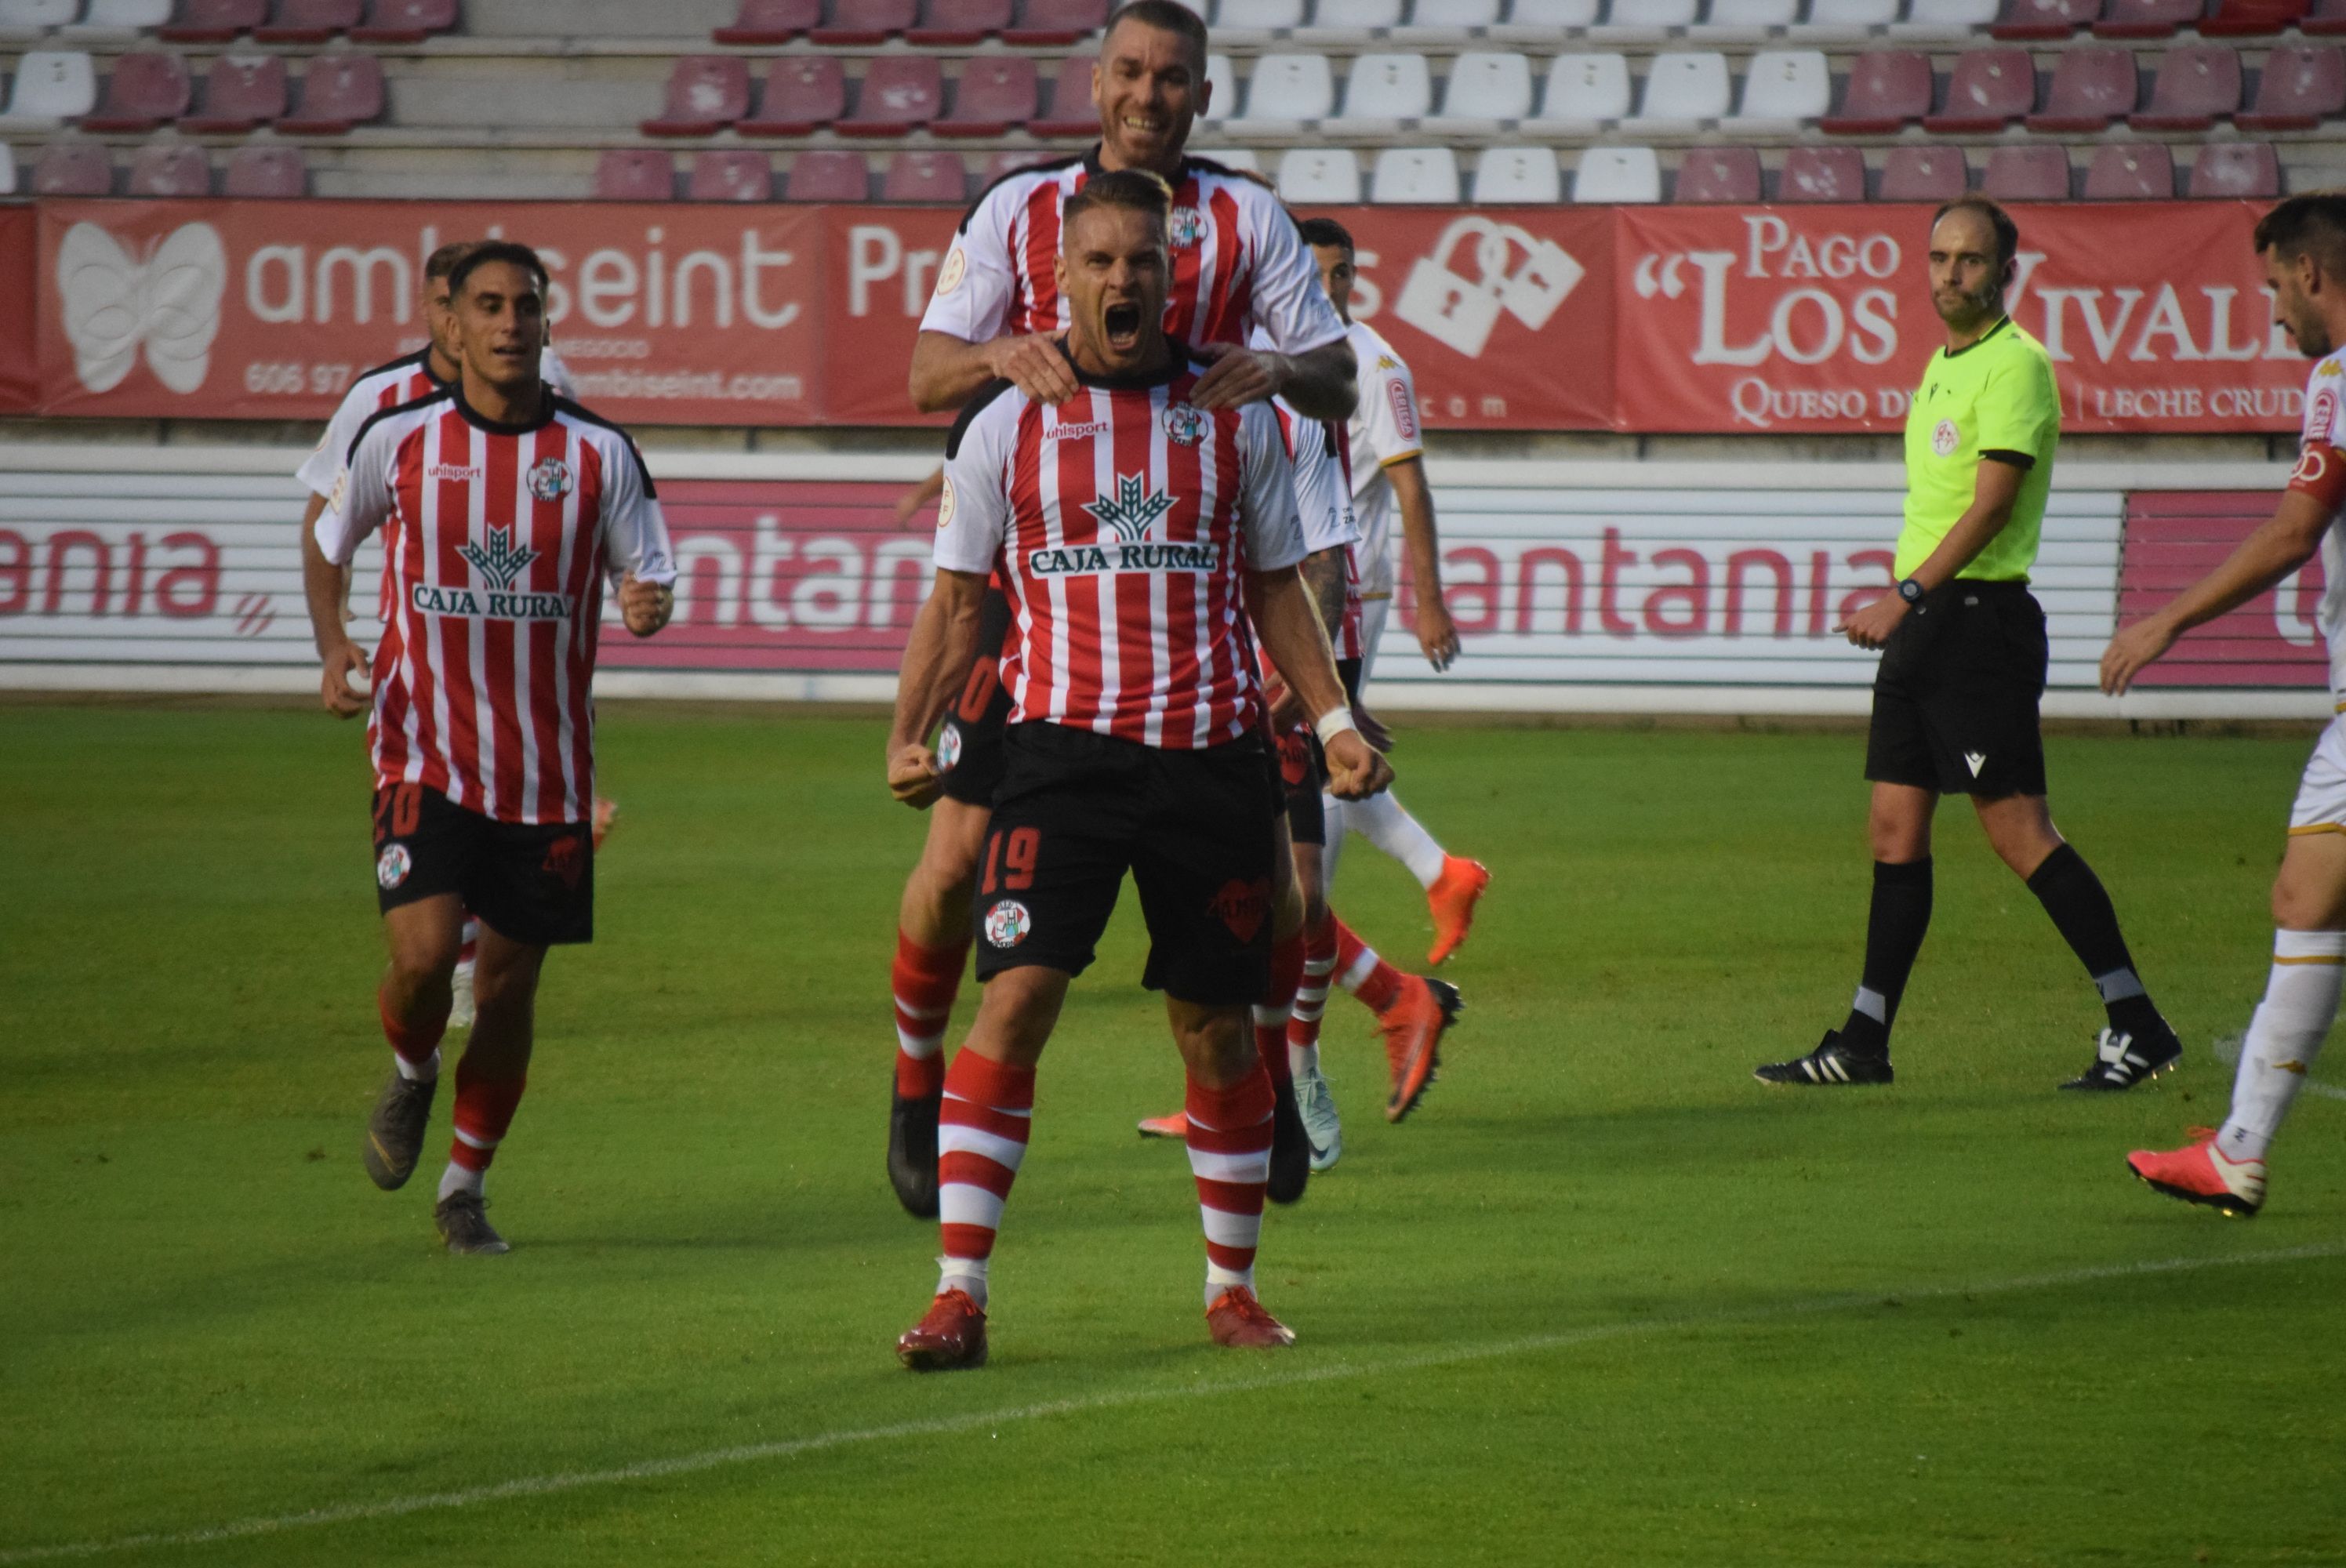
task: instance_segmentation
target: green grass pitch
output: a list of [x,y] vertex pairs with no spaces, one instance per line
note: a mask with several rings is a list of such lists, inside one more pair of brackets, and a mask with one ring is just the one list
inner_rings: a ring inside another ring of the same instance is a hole
[[[1404,1127],[1382,1123],[1382,1059],[1356,1004],[1334,1002],[1328,1059],[1349,1125],[1345,1161],[1266,1228],[1261,1292],[1301,1338],[1278,1357],[1216,1351],[1200,1321],[1198,1212],[1180,1150],[1135,1138],[1133,1119],[1178,1104],[1178,1070],[1139,972],[1130,899],[1046,1059],[1032,1153],[1008,1209],[994,1274],[994,1364],[976,1373],[915,1379],[890,1353],[933,1288],[933,1230],[897,1211],[880,1168],[892,1040],[884,993],[895,900],[923,822],[884,798],[877,722],[607,709],[603,781],[624,812],[598,871],[600,942],[550,961],[530,1093],[489,1184],[509,1257],[454,1260],[435,1249],[428,1192],[447,1134],[444,1094],[417,1183],[380,1195],[357,1161],[362,1119],[387,1064],[369,993],[380,966],[360,731],[293,711],[14,705],[0,721],[0,1560],[181,1564],[1104,1563],[2148,1564],[2346,1563],[2346,1103],[2309,1094],[2282,1137],[2268,1213],[2239,1224],[2157,1197],[2126,1175],[2123,1153],[2221,1115],[2230,1076],[2208,1046],[2243,1026],[2268,962],[2267,887],[2305,740],[2056,738],[2055,815],[2112,888],[2144,975],[2189,1048],[2178,1074],[2120,1098],[2060,1095],[2100,1019],[2088,983],[1960,805],[1942,818],[1937,920],[1906,1003],[1894,1089],[1827,1094],[1762,1088],[1750,1065],[1810,1047],[1853,987],[1867,883],[1857,737],[1652,730],[1405,729],[1402,797],[1496,881],[1453,974],[1469,1000],[1440,1084]],[[1355,840],[1338,902],[1390,954],[1423,957],[1425,920],[1413,883]]]

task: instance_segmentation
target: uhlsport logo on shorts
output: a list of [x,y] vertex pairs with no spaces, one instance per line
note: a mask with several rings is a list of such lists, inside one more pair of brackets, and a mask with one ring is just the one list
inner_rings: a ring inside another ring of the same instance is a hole
[[1933,429],[1932,442],[1933,451],[1941,457],[1952,456],[1959,447],[1961,439],[1958,428],[1953,419],[1941,419]]
[[401,886],[411,873],[413,861],[410,851],[403,844],[392,843],[378,855],[377,876],[380,887],[385,891],[392,891]]
[[560,458],[548,457],[541,461],[529,471],[526,483],[533,496],[543,503],[556,501],[567,494],[573,487],[573,476],[569,466]]
[[958,763],[963,751],[964,742],[959,724],[949,720],[944,727],[939,741],[938,755],[940,770],[950,770]]
[[989,943],[997,948],[1012,948],[1022,942],[1031,929],[1031,916],[1025,906],[1015,900],[1003,900],[988,910],[984,924],[984,933]]

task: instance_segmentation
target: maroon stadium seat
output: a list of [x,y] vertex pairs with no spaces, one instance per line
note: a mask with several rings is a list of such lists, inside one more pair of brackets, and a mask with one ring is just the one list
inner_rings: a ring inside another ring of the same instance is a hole
[[1933,202],[1951,200],[1965,193],[1970,175],[1963,149],[1947,147],[1899,147],[1891,148],[1885,158],[1879,199],[1885,201]]
[[278,0],[270,21],[252,30],[255,39],[267,42],[321,43],[358,25],[362,18],[362,0]]
[[1896,133],[1907,121],[1921,119],[1930,113],[1933,82],[1929,57],[1916,51],[1889,50],[1861,54],[1851,65],[1838,112],[1820,120],[1819,128],[1830,134],[1888,135]]
[[1007,149],[996,152],[990,157],[981,174],[982,185],[989,187],[1009,175],[1051,159],[1056,155],[1036,149]]
[[863,158],[860,153],[838,150],[815,150],[798,153],[791,163],[787,180],[786,199],[796,202],[862,202],[869,199],[869,172]]
[[2232,117],[2241,107],[2242,84],[2239,56],[2231,46],[2220,43],[2171,46],[2162,56],[2147,109],[2129,117],[2129,125],[2138,131],[2198,131],[2208,129],[2216,119]]
[[882,200],[891,202],[964,205],[968,199],[966,170],[958,155],[951,152],[902,150],[892,155],[882,182]]
[[659,117],[643,123],[641,129],[646,135],[673,137],[706,137],[745,117],[750,106],[750,77],[748,62],[738,56],[688,56],[678,59],[671,71],[664,110]]
[[872,60],[862,83],[853,113],[835,123],[834,129],[840,134],[864,137],[896,137],[905,135],[934,119],[942,110],[943,81],[940,62],[934,57],[881,56]]
[[2278,33],[2305,15],[2310,8],[2308,0],[2220,0],[2213,15],[2201,18],[2197,27],[2203,36],[2258,36]]
[[290,136],[344,135],[355,125],[378,119],[384,110],[384,87],[381,63],[370,54],[336,54],[312,57],[303,78],[301,99],[294,112],[278,122],[277,129]]
[[172,21],[158,30],[159,38],[175,42],[225,42],[262,24],[267,18],[267,0],[182,0]]
[[1078,56],[1063,61],[1056,76],[1049,107],[1044,116],[1029,124],[1029,131],[1039,137],[1096,135],[1100,125],[1099,114],[1091,98],[1091,77],[1095,64],[1094,57]]
[[830,19],[810,31],[811,41],[825,46],[878,44],[890,36],[905,33],[916,21],[917,0],[831,0]]
[[128,53],[118,57],[98,109],[80,121],[84,130],[105,133],[145,133],[180,117],[189,107],[192,89],[187,65],[178,56],[156,52]]
[[181,119],[181,128],[194,135],[240,135],[284,117],[289,107],[288,75],[283,56],[222,56],[215,60],[207,77],[203,108]]
[[2002,15],[1990,29],[1993,37],[2007,40],[2064,39],[2078,29],[2094,22],[2101,12],[2101,0],[2006,0]]
[[136,149],[129,168],[127,189],[128,196],[155,199],[208,198],[212,192],[211,171],[209,159],[201,148],[182,143],[148,145]]
[[2346,109],[2346,53],[2332,46],[2292,45],[2274,47],[2266,58],[2251,109],[2236,117],[2236,125],[2244,129],[2261,131],[2313,129],[2326,118]]
[[59,142],[44,146],[34,165],[31,182],[32,193],[38,196],[66,197],[101,197],[112,194],[113,168],[109,152],[103,145],[87,142]]
[[689,199],[696,201],[761,202],[772,199],[771,168],[768,155],[761,150],[722,148],[696,153],[688,185]]
[[1017,23],[1001,33],[1004,42],[1012,46],[1056,47],[1069,45],[1104,26],[1107,12],[1107,0],[1023,0]]
[[2193,25],[2203,11],[2203,0],[2109,0],[2101,19],[2093,25],[2094,36],[2104,38],[2152,38],[2170,36],[2180,27]]
[[2174,168],[2168,148],[2162,143],[2138,143],[2106,146],[2097,149],[2083,180],[2083,197],[2090,200],[2170,200],[2175,195]]
[[1866,199],[1866,165],[1860,150],[1849,147],[1795,148],[1787,152],[1778,188],[1777,200],[1788,203],[1831,202],[1858,202]]
[[1679,165],[1671,200],[1679,204],[1757,204],[1761,199],[1761,167],[1757,151],[1747,147],[1699,148],[1688,152]]
[[2302,32],[2312,36],[2332,36],[2346,33],[2346,0],[2318,0],[2311,10],[2299,24]]
[[2066,150],[2057,145],[1999,147],[1992,150],[1981,187],[1985,194],[1999,201],[2069,200],[2071,193],[2070,166]]
[[2049,85],[2044,112],[2028,116],[2025,123],[2031,132],[2058,134],[2096,134],[2106,128],[2112,120],[2130,115],[2137,106],[2139,87],[2137,69],[2131,51],[2123,47],[2086,46],[2068,49],[2060,55]]
[[1007,27],[1013,14],[1012,0],[923,0],[918,23],[904,34],[907,43],[922,46],[963,46],[974,44]]
[[598,200],[638,201],[664,201],[673,199],[675,193],[675,168],[669,152],[654,148],[607,148],[598,156],[593,195]]
[[750,136],[806,136],[842,117],[847,103],[844,70],[838,57],[831,55],[798,55],[777,57],[768,70],[759,113],[737,126],[741,134]]
[[931,125],[932,133],[943,137],[997,137],[1035,118],[1037,111],[1037,80],[1034,62],[1025,56],[983,56],[970,62],[955,85],[952,112]]
[[230,156],[223,178],[222,194],[232,199],[293,199],[307,196],[308,175],[302,150],[291,146],[254,145],[237,148]]
[[712,36],[717,43],[730,45],[772,45],[784,43],[819,25],[821,15],[821,0],[743,0],[734,25],[714,30]]
[[1949,78],[1945,101],[1940,114],[1924,117],[1924,128],[1934,134],[1986,134],[2002,130],[2007,123],[2030,112],[2035,107],[2035,67],[2026,51],[2016,48],[1989,48],[1967,52],[1959,57]]
[[457,0],[372,0],[362,23],[350,30],[350,37],[358,42],[410,45],[424,41],[428,36],[454,30],[458,22]]
[[2188,176],[2188,195],[2194,199],[2270,199],[2281,195],[2280,171],[2274,148],[2266,143],[2224,143],[2201,146]]

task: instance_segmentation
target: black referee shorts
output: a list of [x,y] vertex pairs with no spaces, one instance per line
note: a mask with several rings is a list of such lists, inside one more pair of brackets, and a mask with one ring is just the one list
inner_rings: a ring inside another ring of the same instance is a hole
[[1864,774],[1869,780],[1990,799],[2047,794],[2039,707],[2045,682],[2049,654],[2045,613],[2024,582],[1978,582],[1957,579],[1928,596],[1908,615],[1885,645],[1875,684]]
[[1005,735],[1004,774],[984,850],[973,911],[980,982],[1012,968],[1035,964],[1076,975],[1090,965],[1128,871],[1140,900],[1152,946],[1141,983],[1182,1001],[1211,1006],[1251,1004],[1269,985],[1274,833],[1266,797],[1267,756],[1258,735],[1201,750],[1162,749],[1046,721],[1012,726]]
[[939,736],[938,759],[944,770],[942,791],[945,797],[965,804],[990,808],[1002,777],[1004,737],[1012,701],[999,681],[999,661],[1009,633],[1013,612],[1006,592],[990,584],[982,597],[978,626],[979,652],[962,693],[948,712]]

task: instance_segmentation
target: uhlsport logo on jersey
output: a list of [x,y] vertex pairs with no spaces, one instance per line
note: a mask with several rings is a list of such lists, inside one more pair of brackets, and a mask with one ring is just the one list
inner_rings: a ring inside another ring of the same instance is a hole
[[548,456],[532,467],[525,479],[531,494],[539,502],[554,502],[569,494],[574,484],[572,471],[562,459]]
[[1173,498],[1164,491],[1150,488],[1146,474],[1117,475],[1115,494],[1100,496],[1082,505],[1111,537],[1096,543],[1042,548],[1031,551],[1026,557],[1027,570],[1035,575],[1093,575],[1127,572],[1212,572],[1219,564],[1219,547],[1212,541],[1156,542],[1147,536],[1174,505]]
[[386,891],[394,890],[403,884],[412,871],[412,855],[404,844],[392,843],[379,854],[377,868],[378,885]]
[[984,922],[984,934],[990,944],[997,948],[1012,948],[1022,942],[1032,929],[1031,915],[1025,905],[1014,900],[1005,900],[996,903],[988,911]]
[[486,545],[467,541],[458,552],[484,582],[480,585],[454,585],[417,583],[410,591],[411,606],[419,612],[467,618],[538,621],[568,619],[576,605],[571,595],[515,589],[515,585],[521,575],[541,554],[528,545],[515,545],[513,528],[491,526]]

